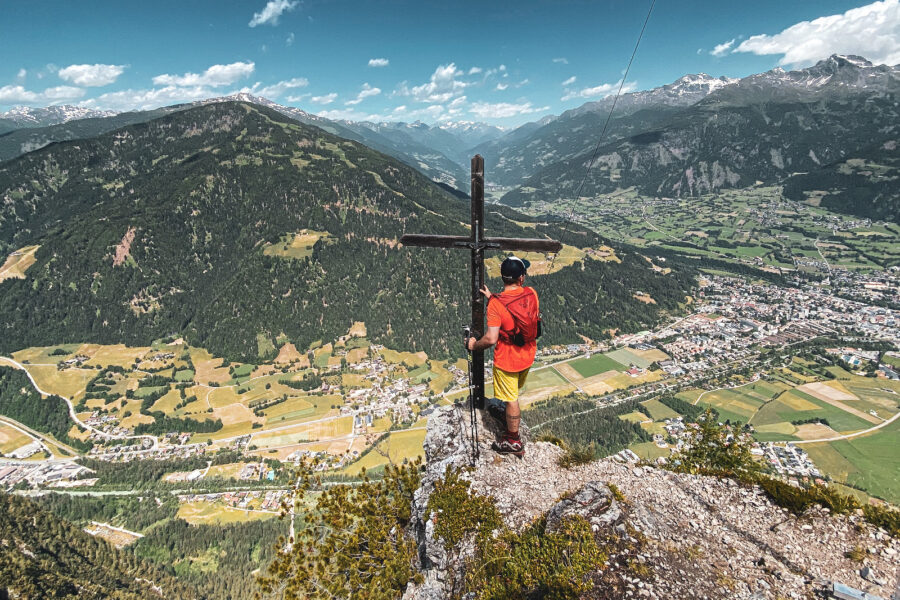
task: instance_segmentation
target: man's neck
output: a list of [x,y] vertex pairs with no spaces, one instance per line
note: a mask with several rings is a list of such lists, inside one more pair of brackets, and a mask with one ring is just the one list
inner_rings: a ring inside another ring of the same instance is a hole
[[505,284],[504,291],[504,292],[517,290],[522,288],[522,286],[518,284]]

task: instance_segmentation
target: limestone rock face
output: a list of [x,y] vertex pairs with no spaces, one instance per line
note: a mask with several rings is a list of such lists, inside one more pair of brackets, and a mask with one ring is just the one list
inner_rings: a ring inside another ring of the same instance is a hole
[[[427,503],[436,481],[444,476],[447,468],[473,468],[465,474],[474,491],[493,498],[507,526],[519,531],[535,519],[546,515],[546,530],[551,533],[568,516],[578,515],[588,521],[609,559],[594,572],[595,589],[586,597],[599,599],[640,598],[804,599],[823,596],[834,581],[882,598],[889,598],[898,585],[900,541],[868,523],[859,515],[836,516],[816,507],[797,517],[772,503],[761,488],[743,486],[732,480],[689,475],[607,459],[565,470],[557,464],[564,451],[553,444],[530,441],[525,428],[526,453],[523,458],[496,455],[489,449],[502,427],[488,411],[477,413],[478,455],[474,460],[468,408],[463,405],[442,407],[431,415],[424,444],[427,463],[421,486],[414,498],[412,532],[419,544],[419,568],[425,580],[421,585],[409,584],[403,600],[445,600],[462,591],[465,561],[474,555],[470,541],[448,554],[442,541],[434,536],[434,516],[427,513]],[[858,548],[865,551],[863,560],[848,558],[848,553],[858,557]]]

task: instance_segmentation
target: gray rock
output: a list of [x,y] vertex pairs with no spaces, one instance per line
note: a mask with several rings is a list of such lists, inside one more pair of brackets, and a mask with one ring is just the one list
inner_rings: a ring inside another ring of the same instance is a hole
[[555,532],[559,530],[564,519],[573,516],[578,516],[583,518],[591,524],[595,531],[599,528],[610,529],[619,523],[622,517],[622,512],[609,487],[604,483],[597,481],[593,481],[588,483],[572,497],[561,500],[548,513],[545,531],[550,532]]

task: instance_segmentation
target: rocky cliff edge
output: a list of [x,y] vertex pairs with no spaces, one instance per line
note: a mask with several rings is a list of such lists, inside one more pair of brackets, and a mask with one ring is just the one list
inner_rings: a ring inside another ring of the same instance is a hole
[[[493,498],[507,526],[518,531],[545,514],[548,530],[563,517],[576,514],[585,518],[604,545],[609,560],[597,565],[589,598],[714,598],[765,599],[830,597],[836,582],[877,597],[890,598],[898,589],[899,541],[867,523],[861,515],[832,515],[818,507],[796,516],[772,503],[761,488],[744,486],[732,480],[683,474],[609,458],[566,470],[557,464],[564,451],[549,442],[528,442],[525,458],[497,455],[489,449],[500,427],[487,412],[478,411],[479,456],[472,466],[473,447],[468,410],[463,404],[440,408],[431,416],[425,441],[426,469],[413,503],[413,528],[419,547],[419,566],[425,581],[408,587],[403,600],[443,600],[463,577],[459,562],[451,562],[443,542],[433,533],[437,516],[428,512],[427,505],[436,481],[444,477],[447,468],[472,469],[464,474],[476,492]],[[454,548],[453,556],[472,556],[472,547]]]

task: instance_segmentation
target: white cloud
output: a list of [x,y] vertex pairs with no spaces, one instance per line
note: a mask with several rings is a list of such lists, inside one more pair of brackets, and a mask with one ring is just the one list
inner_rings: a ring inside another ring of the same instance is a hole
[[345,105],[356,105],[362,102],[365,98],[375,96],[381,94],[381,89],[376,87],[370,86],[370,84],[364,83],[361,90],[355,99],[345,102]]
[[500,83],[499,82],[496,86],[496,90],[499,91],[501,91],[505,90],[509,87],[508,84]]
[[549,106],[539,107],[534,107],[531,102],[515,103],[496,103],[474,102],[469,111],[482,119],[494,119],[507,118],[527,114],[549,110]]
[[337,93],[331,93],[319,96],[313,96],[310,100],[314,103],[324,105],[330,104],[338,97]]
[[446,102],[461,94],[468,84],[455,78],[462,76],[463,72],[456,67],[455,62],[450,64],[438,66],[430,78],[430,82],[409,89],[403,83],[398,93],[402,95],[412,96],[418,102],[439,103]]
[[199,100],[221,95],[211,88],[203,86],[166,86],[161,88],[137,90],[130,89],[106,93],[94,98],[83,101],[79,105],[88,107],[122,111],[137,110],[146,110],[162,106]]
[[389,64],[389,59],[383,58],[373,58],[368,60],[368,67],[387,67]]
[[352,109],[334,109],[315,113],[325,118],[337,120],[364,121],[370,121],[377,122],[386,120],[385,116],[378,114],[372,114],[359,111]]
[[59,70],[57,74],[62,79],[73,83],[80,86],[93,87],[98,87],[113,84],[124,71],[125,65],[97,64],[74,64]]
[[286,42],[286,46],[292,46],[295,40],[295,35],[292,31],[286,39],[285,44]]
[[81,88],[69,86],[60,86],[48,88],[40,92],[37,92],[25,89],[22,85],[7,85],[0,88],[0,105],[23,104],[38,105],[51,104],[74,100],[81,97],[85,94],[85,90]]
[[289,102],[294,102],[294,103],[302,101],[306,98],[310,97],[311,93],[303,93],[305,94],[293,95],[288,96],[284,99]]
[[498,68],[498,70],[502,72],[507,70],[505,64],[501,64]]
[[18,72],[16,77],[17,81],[22,82],[26,79],[27,74],[27,70],[23,68],[21,68]]
[[231,84],[252,74],[256,65],[252,62],[236,62],[225,65],[213,65],[201,74],[189,73],[180,76],[167,74],[159,75],[153,78],[153,84],[160,86],[180,86],[187,87],[208,86],[217,87]]
[[254,14],[248,25],[252,27],[265,24],[272,25],[277,25],[280,17],[284,12],[293,10],[299,4],[299,0],[270,0],[261,11]]
[[271,99],[279,97],[289,90],[293,90],[299,88],[306,87],[309,83],[307,78],[293,78],[289,80],[284,80],[268,86],[263,86],[258,82],[249,88],[244,88],[240,91]]
[[729,41],[716,45],[710,54],[717,57],[721,57],[730,52],[732,48],[736,41],[736,38],[734,38]]
[[[566,94],[561,98],[562,102],[576,98],[590,99],[595,98],[602,98],[613,94],[618,90],[621,80],[617,82],[601,84],[596,86],[584,88],[580,90],[567,90]],[[626,93],[636,90],[636,82],[626,82],[622,87],[622,93]]]
[[475,66],[474,66],[469,69],[468,74],[469,75],[473,75],[482,73],[483,69],[479,67]]
[[797,23],[774,35],[761,34],[752,36],[735,48],[733,52],[745,52],[761,55],[781,54],[780,65],[807,66],[832,54],[854,54],[863,56],[877,64],[894,65],[900,63],[900,0],[885,0],[849,10],[842,14],[832,15]]
[[576,82],[577,78],[577,77],[573,75],[564,81],[563,81],[561,85],[566,86],[570,85]]
[[553,57],[552,62],[557,63],[564,64],[568,65],[568,61],[565,57],[561,57],[559,58],[554,58]]

